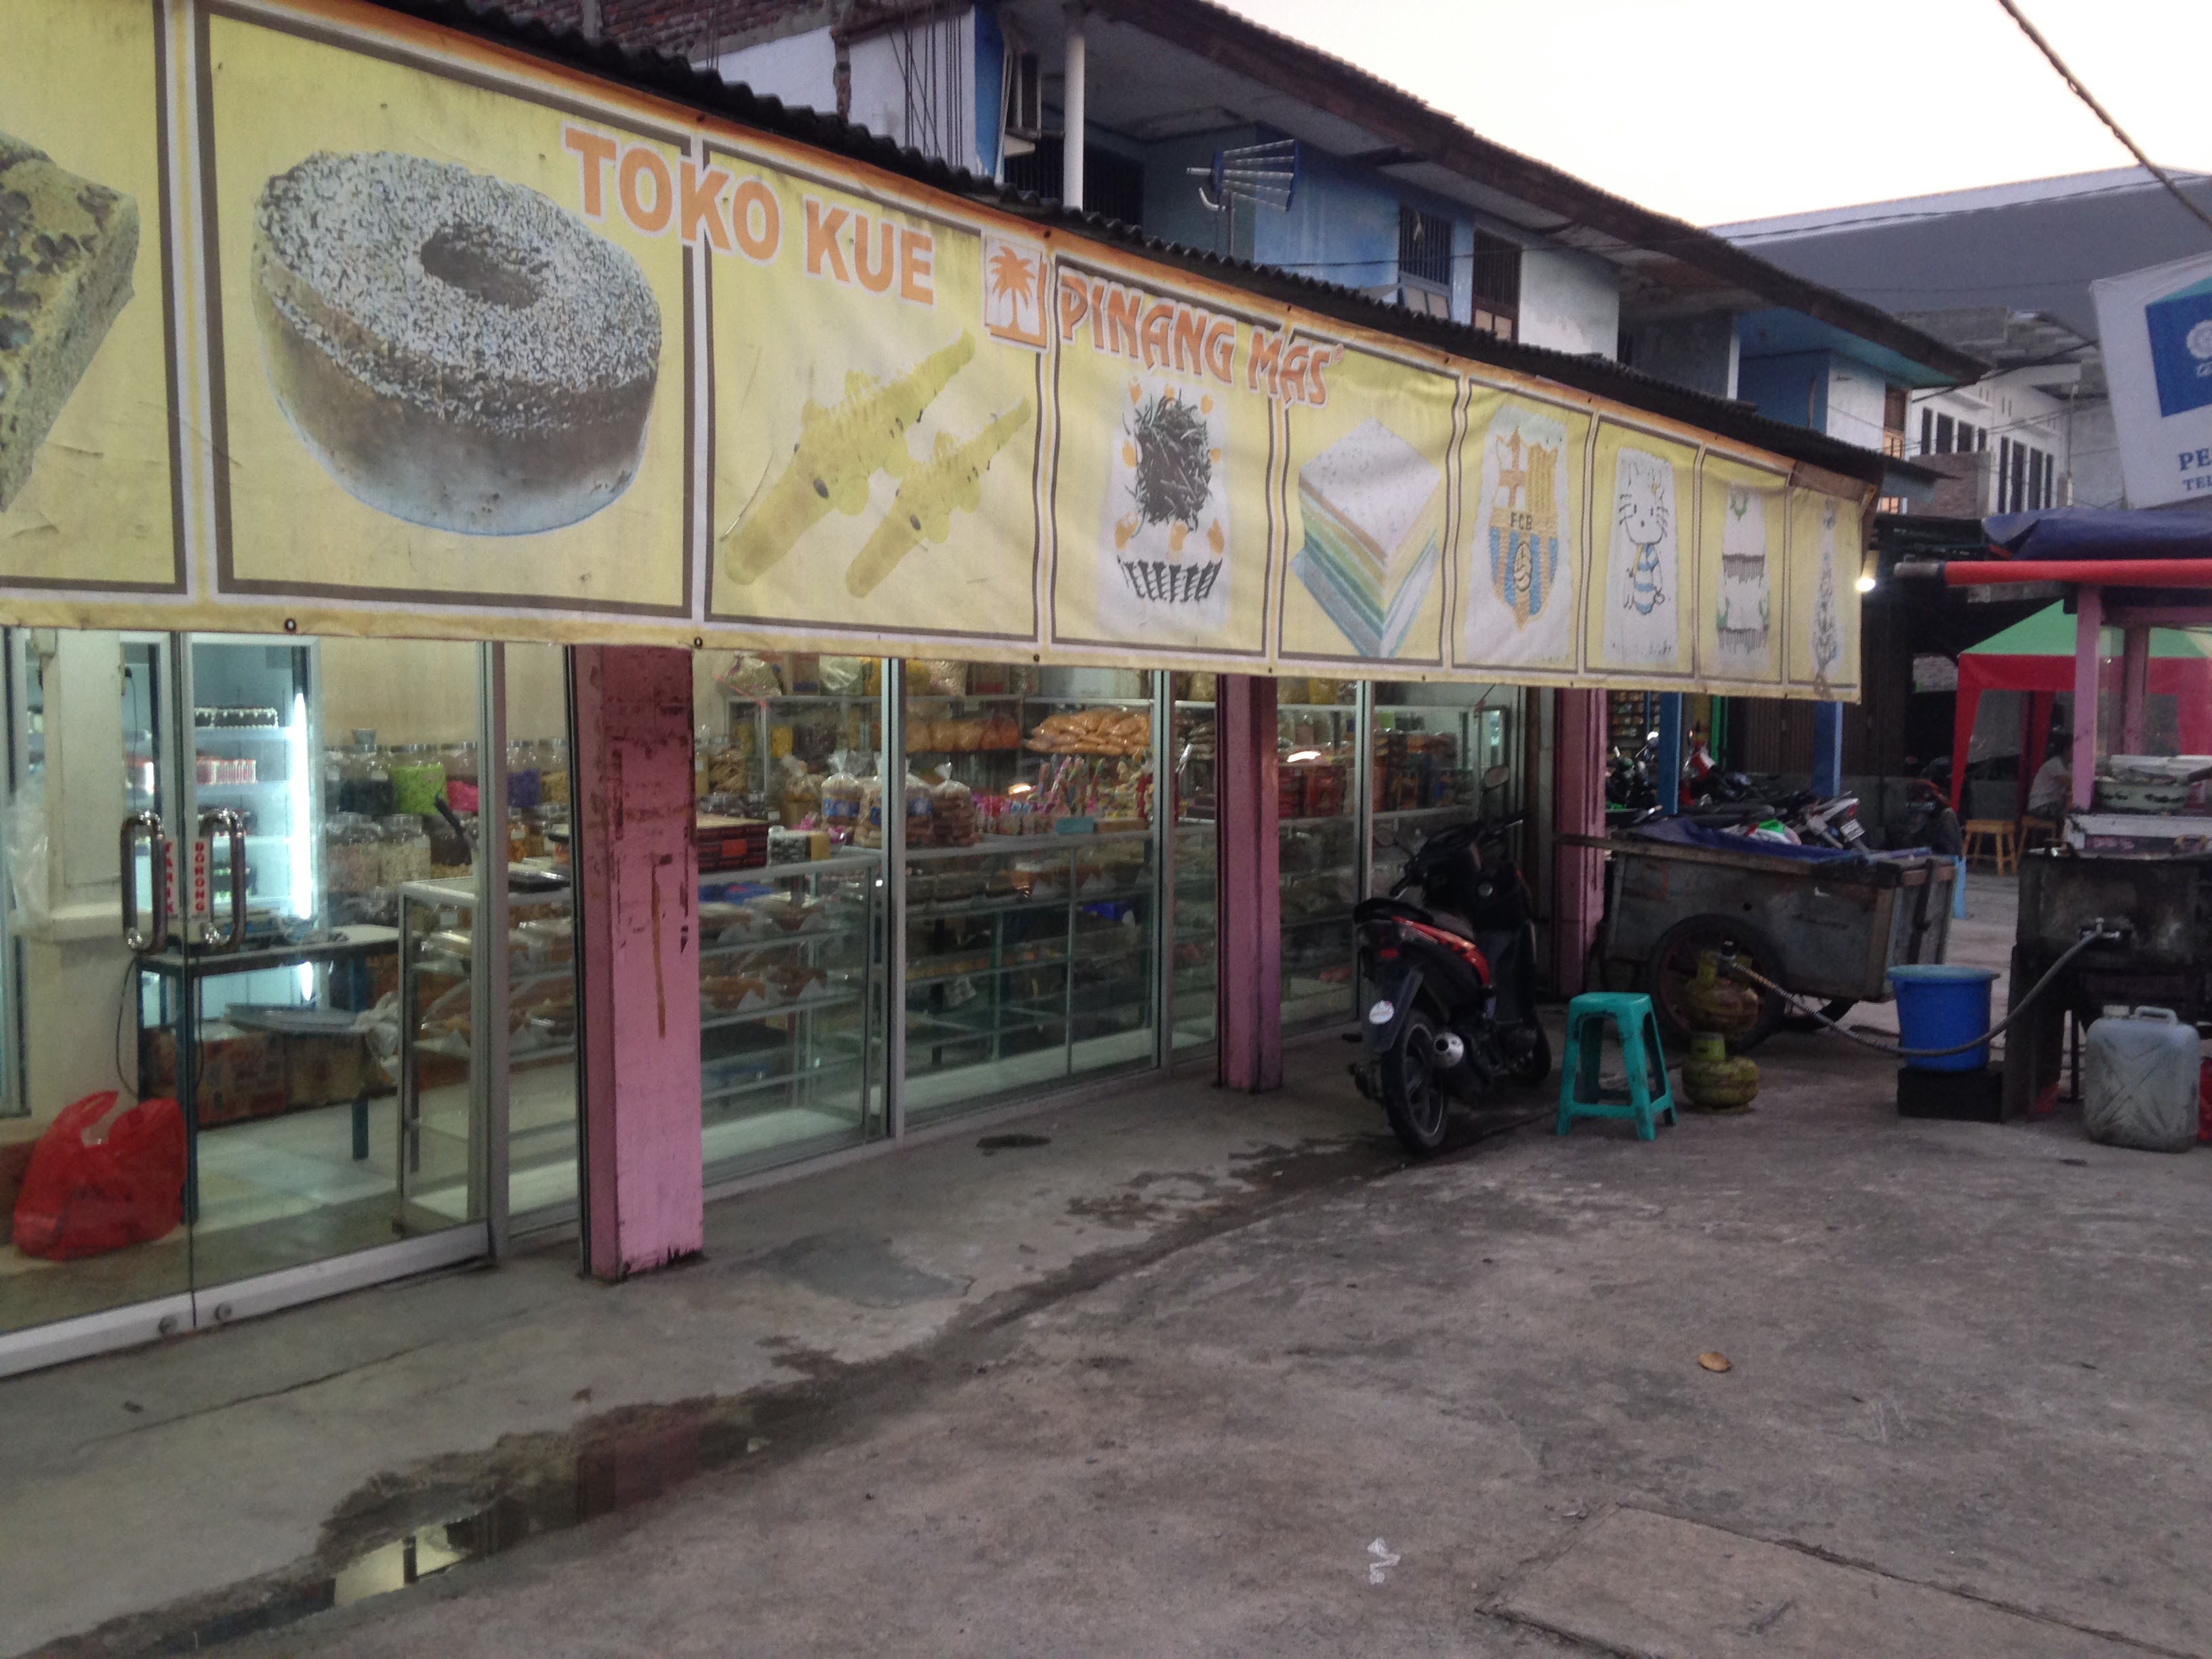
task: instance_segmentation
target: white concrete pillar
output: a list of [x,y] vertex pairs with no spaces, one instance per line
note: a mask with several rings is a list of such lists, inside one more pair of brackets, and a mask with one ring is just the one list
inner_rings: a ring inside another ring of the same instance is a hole
[[1067,208],[1081,210],[1085,198],[1084,153],[1085,128],[1086,58],[1085,9],[1080,0],[1072,0],[1066,9],[1065,78],[1063,105],[1064,152],[1061,200]]

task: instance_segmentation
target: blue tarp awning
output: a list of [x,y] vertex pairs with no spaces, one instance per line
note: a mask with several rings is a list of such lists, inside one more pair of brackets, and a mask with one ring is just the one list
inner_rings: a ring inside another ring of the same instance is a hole
[[2212,515],[2188,512],[2068,507],[1989,516],[1983,526],[1992,545],[2018,559],[2035,561],[2165,558],[2212,559]]

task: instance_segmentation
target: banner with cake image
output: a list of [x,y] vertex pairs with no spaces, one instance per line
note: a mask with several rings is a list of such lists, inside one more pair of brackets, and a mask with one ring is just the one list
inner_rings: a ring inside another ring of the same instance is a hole
[[1694,546],[1696,447],[1608,419],[1601,420],[1594,442],[1593,550],[1586,626],[1588,665],[1594,669],[1659,678],[1688,677],[1692,671],[1694,562],[1687,555]]
[[1859,684],[1859,594],[1856,586],[1863,559],[1863,519],[1859,504],[1838,496],[1795,488],[1789,497],[1787,680],[1792,688],[1808,690],[1825,700],[1855,700]]
[[172,592],[183,586],[172,439],[170,359],[162,260],[164,9],[154,0],[82,0],[30,19],[10,18],[0,58],[0,584]]
[[[1052,481],[1052,638],[1075,645],[1148,647],[1203,656],[1261,657],[1265,650],[1265,612],[1277,526],[1266,492],[1278,441],[1269,382],[1252,358],[1255,324],[1201,293],[1128,284],[1109,267],[1058,264],[1054,306],[1057,436]],[[1279,338],[1267,330],[1262,356]]]
[[733,247],[712,251],[708,283],[714,428],[709,621],[973,640],[1036,638],[1043,362],[1041,320],[1049,268],[1042,246],[979,230],[780,170],[740,152],[713,149],[708,161],[729,179]]
[[1463,496],[1457,603],[1462,618],[1454,653],[1455,665],[1571,674],[1578,667],[1580,643],[1575,623],[1582,595],[1591,416],[1588,411],[1472,383],[1461,461]]
[[1707,451],[1699,471],[1700,505],[1696,564],[1699,594],[1697,666],[1700,682],[1771,685],[1781,681],[1788,479],[1784,473]]
[[1445,608],[1442,551],[1447,530],[1448,475],[1461,382],[1449,372],[1332,342],[1325,400],[1289,407],[1285,413],[1290,575],[1283,586],[1277,649],[1282,659],[1389,661],[1412,666],[1443,666]]
[[690,594],[686,246],[676,226],[681,137],[609,121],[580,125],[573,106],[465,80],[453,58],[362,51],[214,9],[205,16],[200,137],[215,185],[206,203],[209,267],[220,276],[212,328],[219,580],[225,592],[689,616]]

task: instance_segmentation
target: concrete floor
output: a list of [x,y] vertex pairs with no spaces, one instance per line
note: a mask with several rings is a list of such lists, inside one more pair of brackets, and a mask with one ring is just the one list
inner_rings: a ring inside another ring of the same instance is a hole
[[[993,1128],[1048,1141],[984,1150],[981,1130],[715,1206],[707,1263],[610,1290],[577,1282],[558,1255],[358,1297],[162,1348],[0,1384],[0,1652],[122,1653],[216,1639],[333,1600],[352,1603],[240,1639],[240,1654],[1189,1653],[1998,1655],[2212,1653],[2211,1156],[2160,1157],[2090,1146],[2065,1118],[2000,1127],[1898,1121],[1888,1061],[1826,1038],[1782,1036],[1759,1052],[1767,1090],[1750,1115],[1694,1117],[1644,1145],[1614,1124],[1551,1135],[1541,1097],[1506,1103],[1487,1136],[1423,1169],[1405,1169],[1322,1044],[1297,1050],[1292,1090],[1254,1102],[1172,1081]],[[487,1553],[392,1595],[411,1550],[417,1571]]]

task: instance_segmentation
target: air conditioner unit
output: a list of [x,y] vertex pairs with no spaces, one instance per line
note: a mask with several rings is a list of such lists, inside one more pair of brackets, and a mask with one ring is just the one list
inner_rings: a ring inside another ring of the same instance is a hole
[[1025,52],[1014,56],[1008,77],[1005,128],[1010,137],[1034,140],[1043,133],[1042,101],[1042,76],[1036,54]]

